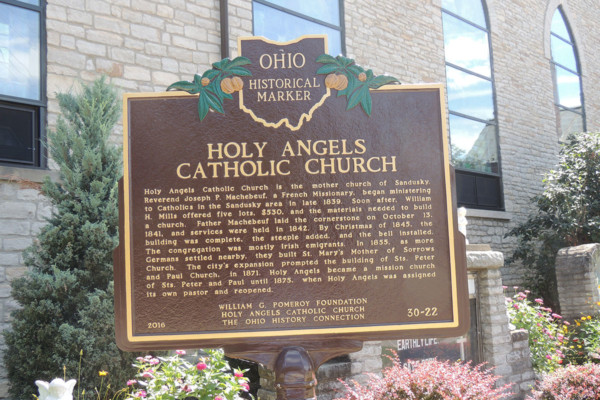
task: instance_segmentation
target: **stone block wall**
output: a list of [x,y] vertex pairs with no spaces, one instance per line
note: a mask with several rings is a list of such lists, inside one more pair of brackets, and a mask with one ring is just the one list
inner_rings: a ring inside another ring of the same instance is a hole
[[482,344],[482,360],[494,368],[494,373],[503,377],[498,381],[498,385],[512,384],[513,399],[523,399],[534,385],[535,376],[532,367],[528,342],[528,332],[524,330],[510,331],[500,270],[504,263],[504,258],[501,252],[491,251],[485,249],[469,250],[470,244],[467,248],[467,265],[469,272],[476,274],[476,280],[479,303],[479,312],[480,340]]
[[561,314],[564,318],[572,320],[584,316],[590,315],[597,312],[600,299],[600,244],[588,244],[566,248],[559,250],[556,260],[556,275]]

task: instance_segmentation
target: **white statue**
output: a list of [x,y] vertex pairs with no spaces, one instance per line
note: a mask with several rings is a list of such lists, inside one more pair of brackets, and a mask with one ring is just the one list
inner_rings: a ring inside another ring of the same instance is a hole
[[72,393],[76,383],[76,379],[72,379],[66,382],[60,378],[56,378],[49,383],[41,380],[35,381],[35,383],[38,387],[39,391],[39,400],[73,400],[73,396]]

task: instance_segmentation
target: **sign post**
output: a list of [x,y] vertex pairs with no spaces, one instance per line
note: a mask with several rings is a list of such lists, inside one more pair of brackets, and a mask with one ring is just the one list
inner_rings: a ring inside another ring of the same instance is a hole
[[120,194],[121,227],[120,244],[115,253],[115,275],[117,342],[124,350],[224,347],[229,354],[254,360],[276,369],[278,387],[291,399],[314,394],[314,370],[329,358],[360,349],[364,340],[394,338],[459,336],[469,328],[464,237],[457,232],[451,168],[449,164],[443,87],[439,85],[397,85],[394,78],[375,75],[346,58],[328,56],[324,36],[307,36],[284,44],[260,38],[240,38],[240,57],[213,64],[213,68],[190,82],[173,83],[171,92],[124,95],[124,173]]

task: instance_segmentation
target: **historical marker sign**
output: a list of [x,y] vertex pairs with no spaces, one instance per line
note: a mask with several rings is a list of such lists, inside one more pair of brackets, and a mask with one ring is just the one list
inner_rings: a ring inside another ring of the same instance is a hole
[[310,37],[290,43],[274,43],[258,37],[240,40],[241,58],[220,64],[183,88],[196,94],[178,92],[129,94],[124,97],[124,172],[121,208],[121,243],[115,254],[116,299],[118,342],[123,349],[167,348],[249,343],[281,338],[288,341],[330,338],[368,339],[462,334],[468,327],[464,239],[457,235],[446,136],[442,85],[390,85],[371,90],[389,78],[377,77],[344,59],[326,56],[325,37]]

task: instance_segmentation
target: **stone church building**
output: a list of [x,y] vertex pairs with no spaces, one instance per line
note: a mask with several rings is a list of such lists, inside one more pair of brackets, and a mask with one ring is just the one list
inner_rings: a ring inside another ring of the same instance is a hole
[[[223,58],[237,56],[237,38],[243,36],[263,36],[283,42],[304,34],[327,34],[330,54],[343,54],[379,74],[391,74],[404,83],[445,83],[449,132],[459,206],[467,207],[468,237],[471,244],[489,244],[493,250],[509,253],[514,241],[503,236],[531,211],[531,197],[541,192],[543,175],[555,165],[561,139],[570,133],[583,130],[598,131],[600,124],[600,4],[593,0],[283,0],[0,0],[0,331],[10,327],[11,313],[18,305],[10,297],[10,281],[25,271],[22,254],[52,211],[36,186],[45,176],[58,177],[45,151],[46,133],[54,127],[58,114],[56,95],[105,75],[120,92],[162,92],[175,81],[189,80]],[[501,270],[505,285],[519,283],[519,271],[507,266]],[[5,373],[0,365],[0,398],[7,396]],[[121,127],[114,129],[114,143],[121,143]]]

